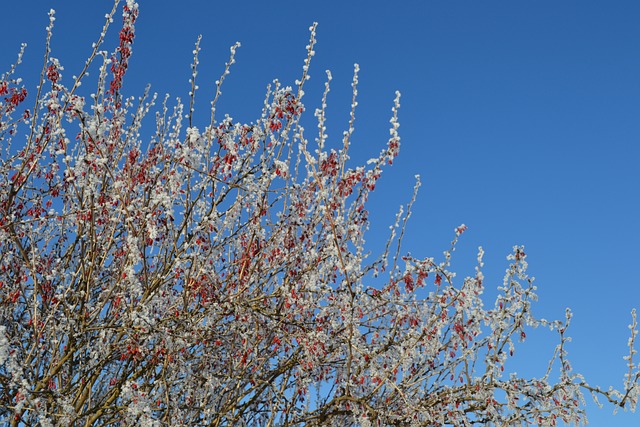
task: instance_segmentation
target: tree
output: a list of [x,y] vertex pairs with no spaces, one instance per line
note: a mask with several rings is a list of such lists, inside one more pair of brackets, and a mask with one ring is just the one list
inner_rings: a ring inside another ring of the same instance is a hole
[[[638,399],[640,367],[633,358],[637,324],[633,313],[627,372],[623,391],[596,389],[571,370],[566,349],[570,311],[563,322],[536,319],[530,311],[536,295],[523,247],[515,247],[494,306],[483,307],[482,248],[474,276],[459,281],[450,269],[451,255],[466,226],[459,226],[442,261],[399,254],[402,239],[420,181],[405,211],[399,213],[384,251],[375,259],[365,252],[364,237],[368,224],[367,200],[386,165],[391,164],[399,151],[398,114],[400,95],[395,94],[388,145],[365,166],[348,167],[349,147],[354,129],[358,74],[355,66],[350,124],[339,149],[326,148],[325,109],[331,74],[327,81],[321,107],[315,111],[319,131],[310,144],[302,124],[304,86],[314,52],[315,28],[313,24],[302,75],[292,88],[275,81],[267,92],[261,117],[247,125],[217,116],[216,105],[239,44],[234,45],[212,102],[207,125],[198,130],[195,108],[199,39],[195,49],[188,105],[164,98],[156,115],[156,130],[145,138],[141,121],[155,107],[156,97],[147,91],[138,99],[123,94],[123,82],[132,52],[138,8],[132,0],[126,0],[117,49],[111,54],[100,50],[119,5],[117,0],[83,70],[65,85],[62,66],[49,49],[55,15],[51,11],[44,63],[33,109],[22,110],[28,93],[14,75],[23,55],[0,80],[0,139],[3,151],[0,169],[0,415],[3,423],[14,426],[169,425],[270,425],[509,426],[578,423],[584,420],[583,391],[598,395],[615,405],[634,410]],[[529,327],[548,326],[559,340],[548,370],[539,378],[505,377],[505,365]],[[95,93],[85,98],[79,88],[92,64],[101,60]],[[19,134],[27,141],[12,144]]]

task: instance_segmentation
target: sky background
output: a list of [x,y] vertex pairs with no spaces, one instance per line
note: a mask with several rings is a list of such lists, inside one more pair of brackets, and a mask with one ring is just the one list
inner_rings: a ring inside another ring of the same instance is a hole
[[[243,43],[217,109],[245,123],[258,118],[267,84],[276,78],[291,86],[300,74],[311,23],[318,21],[317,47],[306,89],[307,130],[313,129],[312,112],[318,106],[327,68],[334,76],[328,102],[328,134],[335,147],[348,123],[353,63],[360,63],[359,104],[351,154],[354,166],[379,153],[387,139],[394,90],[402,91],[400,115],[401,154],[391,169],[387,169],[371,201],[371,249],[379,248],[399,206],[409,201],[416,173],[421,175],[423,183],[403,247],[417,257],[434,256],[439,260],[460,223],[468,225],[452,261],[460,276],[472,274],[478,245],[485,247],[485,271],[488,299],[501,282],[513,244],[525,245],[531,272],[536,278],[540,299],[533,313],[549,319],[563,319],[565,306],[574,310],[569,351],[575,371],[584,374],[592,385],[622,387],[631,308],[640,308],[640,230],[640,166],[640,2],[580,0],[530,1],[277,1],[139,0],[141,13],[124,93],[140,95],[148,82],[154,92],[187,98],[194,41],[202,33],[197,107],[206,121],[208,104],[233,42]],[[112,1],[63,0],[4,1],[0,50],[0,73],[8,69],[23,42],[29,45],[19,72],[32,92],[41,66],[48,9],[57,9],[52,55],[61,59],[67,78],[80,71]],[[532,333],[511,367],[526,376],[541,376],[557,342],[552,334]],[[640,426],[640,415],[621,412],[613,418],[611,406],[599,409],[588,401],[590,426]],[[107,48],[115,47],[119,21],[115,22]]]

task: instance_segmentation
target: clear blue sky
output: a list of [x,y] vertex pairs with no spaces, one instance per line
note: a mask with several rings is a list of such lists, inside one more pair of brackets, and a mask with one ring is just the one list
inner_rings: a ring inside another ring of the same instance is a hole
[[[379,244],[399,205],[408,202],[415,174],[422,174],[423,185],[403,248],[417,256],[440,256],[460,222],[469,226],[453,259],[460,275],[471,274],[478,244],[485,248],[487,285],[491,289],[500,284],[506,256],[514,244],[525,244],[532,274],[536,276],[540,298],[536,313],[545,318],[562,318],[567,305],[574,311],[570,352],[575,370],[584,374],[594,384],[621,387],[631,308],[640,308],[640,233],[637,222],[640,217],[640,3],[634,0],[446,1],[279,1],[139,0],[141,11],[125,92],[137,96],[149,82],[153,91],[186,97],[194,41],[202,33],[199,106],[204,117],[213,83],[219,76],[233,41],[243,42],[218,107],[240,121],[251,121],[258,117],[266,85],[275,77],[290,85],[300,75],[310,23],[318,21],[318,42],[305,102],[310,114],[317,105],[326,69],[331,69],[334,78],[329,100],[328,134],[337,141],[347,123],[353,62],[361,64],[360,94],[353,151],[354,161],[363,161],[378,153],[388,136],[388,119],[395,89],[403,93],[400,115],[402,146],[400,157],[386,173],[372,202],[372,247]],[[3,35],[0,39],[0,68],[3,72],[13,60],[21,42],[30,44],[21,73],[32,87],[41,62],[48,9],[58,10],[52,54],[62,60],[67,78],[78,72],[112,2],[79,0],[29,1],[3,3]],[[543,374],[541,359],[550,356],[556,343],[536,334],[523,348],[518,370],[537,377]],[[601,410],[590,404],[590,426],[640,426],[640,414],[620,413],[614,418],[610,406]]]

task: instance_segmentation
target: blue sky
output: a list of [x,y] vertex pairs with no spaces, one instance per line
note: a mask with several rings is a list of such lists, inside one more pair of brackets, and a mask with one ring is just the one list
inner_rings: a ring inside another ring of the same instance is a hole
[[[453,237],[453,228],[464,222],[468,227],[453,258],[459,275],[472,274],[477,246],[484,246],[488,294],[501,282],[507,255],[514,244],[525,244],[531,273],[536,276],[540,298],[536,313],[541,317],[562,319],[567,305],[574,310],[570,351],[575,371],[583,373],[592,384],[621,387],[631,308],[640,308],[640,230],[640,167],[640,2],[629,0],[495,1],[272,1],[139,0],[141,11],[125,92],[137,96],[148,82],[157,93],[186,97],[194,41],[202,33],[199,80],[199,104],[203,117],[232,43],[241,41],[237,61],[223,89],[219,109],[242,121],[253,121],[259,114],[266,85],[275,77],[290,85],[300,75],[311,22],[318,21],[318,40],[305,103],[310,114],[318,104],[327,68],[334,75],[329,100],[328,134],[337,142],[348,121],[353,63],[360,63],[359,107],[352,155],[354,163],[375,156],[386,141],[394,90],[403,92],[400,114],[401,155],[386,173],[371,202],[372,224],[369,240],[373,248],[380,244],[399,205],[409,201],[415,174],[422,175],[423,184],[403,247],[415,256],[439,256]],[[0,39],[0,70],[6,70],[23,42],[30,44],[20,73],[32,89],[42,59],[47,12],[52,7],[58,11],[52,53],[61,60],[67,77],[78,73],[110,7],[111,1],[33,0],[3,4],[3,35]],[[522,348],[521,370],[539,376],[543,374],[542,358],[550,356],[556,343],[535,334]],[[620,413],[613,418],[610,406],[601,410],[589,404],[590,426],[638,426],[640,414]]]

